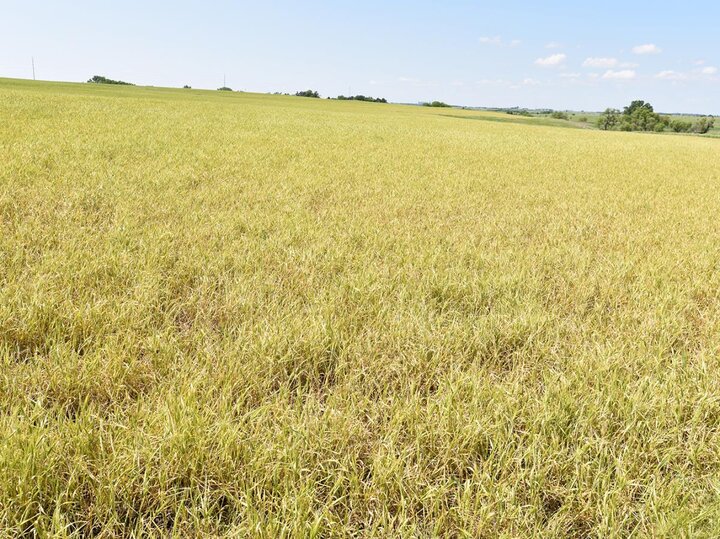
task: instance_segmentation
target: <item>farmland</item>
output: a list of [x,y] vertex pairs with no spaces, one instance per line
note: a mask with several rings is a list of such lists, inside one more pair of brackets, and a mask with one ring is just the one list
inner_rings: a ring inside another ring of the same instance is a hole
[[225,92],[0,80],[0,536],[105,537],[125,536],[294,537],[717,537],[720,527],[720,141],[711,138],[566,129],[492,113]]

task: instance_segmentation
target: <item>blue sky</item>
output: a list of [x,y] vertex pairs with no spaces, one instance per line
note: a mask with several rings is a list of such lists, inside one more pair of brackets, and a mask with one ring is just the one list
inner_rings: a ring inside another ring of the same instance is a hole
[[0,76],[30,78],[33,55],[39,80],[84,81],[95,73],[147,85],[218,88],[226,74],[228,87],[263,92],[317,89],[324,96],[361,93],[406,103],[437,99],[460,105],[549,107],[559,109],[594,110],[621,106],[636,98],[646,99],[665,112],[691,112],[720,114],[720,2],[704,0],[682,2],[615,0],[589,3],[551,0],[543,2],[518,1],[490,2],[453,0],[432,2],[424,0],[337,2],[269,0],[255,2],[210,0],[204,1],[2,0],[0,22]]

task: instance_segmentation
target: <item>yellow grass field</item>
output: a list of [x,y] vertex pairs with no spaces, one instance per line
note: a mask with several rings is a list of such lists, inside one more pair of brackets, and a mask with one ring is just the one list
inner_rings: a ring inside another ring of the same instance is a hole
[[489,113],[223,92],[23,82],[0,78],[0,537],[466,537],[471,538],[718,537],[720,525],[720,140],[699,137],[605,132],[554,127]]

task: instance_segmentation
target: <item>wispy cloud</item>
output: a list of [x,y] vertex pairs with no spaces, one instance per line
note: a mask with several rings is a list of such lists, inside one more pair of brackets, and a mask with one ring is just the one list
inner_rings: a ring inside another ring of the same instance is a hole
[[714,75],[718,73],[718,68],[713,66],[708,66],[701,69],[701,73],[704,75]]
[[523,87],[524,86],[536,86],[542,84],[538,80],[530,78],[525,78],[522,82]]
[[502,40],[500,36],[488,37],[489,36],[484,36],[479,38],[479,42],[483,44],[491,45],[495,45],[498,46],[502,44]]
[[539,58],[535,61],[535,65],[543,67],[557,67],[563,64],[567,60],[567,55],[562,53],[558,53],[544,58]]
[[619,70],[621,71],[608,70],[603,74],[602,78],[610,80],[630,80],[636,78],[636,72],[633,70]]
[[612,68],[618,65],[618,61],[616,58],[598,57],[589,57],[582,63],[583,67],[602,68]]
[[556,49],[561,47],[561,44],[553,41],[546,44],[545,47],[547,49]]
[[505,85],[510,83],[506,80],[498,78],[499,79],[481,79],[474,82],[478,85],[484,85],[482,86],[491,85]]
[[484,36],[479,38],[479,43],[486,45],[499,47],[504,46],[514,47],[518,46],[522,43],[519,39],[514,39],[507,42],[500,36]]
[[561,78],[570,79],[576,79],[581,77],[581,74],[579,73],[562,73],[559,75]]
[[658,54],[663,51],[655,44],[644,44],[633,47],[632,52],[637,55]]
[[687,75],[673,70],[665,70],[656,74],[654,78],[665,80],[673,80],[671,81],[685,80],[688,78]]

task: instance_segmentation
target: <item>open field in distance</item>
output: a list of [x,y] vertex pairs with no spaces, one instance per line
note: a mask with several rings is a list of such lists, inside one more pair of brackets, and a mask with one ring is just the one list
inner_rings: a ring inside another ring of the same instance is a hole
[[498,121],[504,114],[208,91],[0,81],[0,536],[388,537],[717,537],[720,531],[720,141],[710,138],[597,131]]

